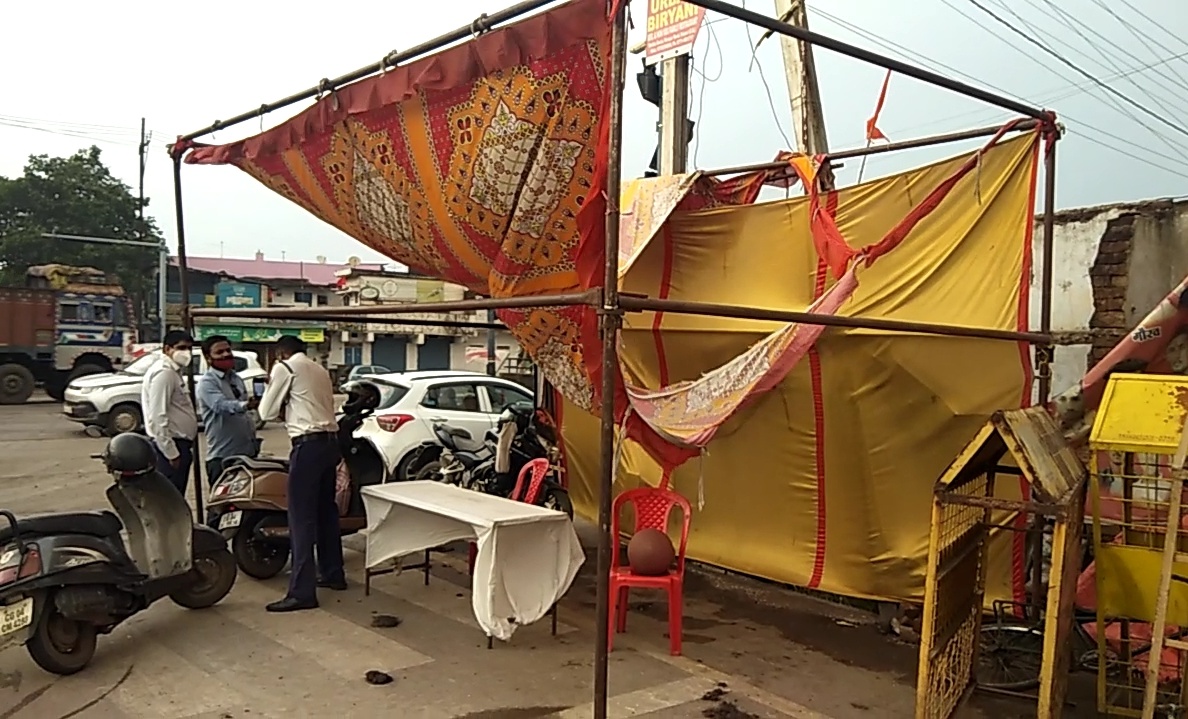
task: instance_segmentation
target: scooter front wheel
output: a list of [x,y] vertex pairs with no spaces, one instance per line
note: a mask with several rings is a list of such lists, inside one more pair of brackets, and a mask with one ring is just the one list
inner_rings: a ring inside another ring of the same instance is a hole
[[231,591],[237,577],[238,570],[235,559],[226,548],[194,556],[192,570],[193,579],[189,585],[170,594],[170,599],[176,604],[188,609],[205,609],[217,604]]
[[51,592],[46,598],[33,631],[26,643],[26,648],[33,661],[45,671],[62,676],[75,674],[87,666],[93,658],[97,643],[97,632],[94,624],[65,618],[58,609]]

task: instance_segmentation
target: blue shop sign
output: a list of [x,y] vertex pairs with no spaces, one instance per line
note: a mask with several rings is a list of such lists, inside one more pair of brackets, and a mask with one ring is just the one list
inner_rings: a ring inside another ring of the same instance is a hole
[[262,286],[254,283],[232,282],[223,281],[216,284],[217,306],[221,308],[258,308],[262,306]]

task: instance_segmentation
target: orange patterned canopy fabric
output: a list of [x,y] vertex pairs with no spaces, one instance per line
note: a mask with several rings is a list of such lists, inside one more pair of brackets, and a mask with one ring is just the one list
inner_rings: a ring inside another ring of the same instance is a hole
[[[261,134],[226,146],[194,146],[185,159],[192,164],[233,164],[323,220],[414,271],[463,285],[477,294],[499,298],[572,292],[582,289],[575,266],[580,238],[578,215],[588,196],[603,190],[596,156],[606,107],[610,31],[605,0],[575,0],[552,11],[477,37],[473,41],[332,91],[294,119]],[[596,320],[586,307],[500,311],[500,316],[551,381],[579,407],[595,407],[594,387],[583,355],[582,328],[596,336]],[[593,243],[601,243],[601,216],[586,223],[598,234]]]
[[[233,164],[318,217],[414,271],[463,285],[477,294],[499,298],[576,292],[601,285],[604,237],[610,30],[607,0],[575,0],[550,11],[482,35],[465,44],[332,91],[296,117],[259,135],[222,146],[176,145],[191,164]],[[601,375],[597,316],[591,307],[504,309],[498,314],[554,386],[571,402],[591,412],[597,407]],[[621,222],[627,255],[633,242],[645,243],[672,211],[753,202],[764,178],[756,174],[723,182],[695,175],[657,195],[659,184],[646,186],[638,215],[627,212]],[[693,453],[672,445],[635,417],[628,430],[663,462],[675,465]],[[617,419],[624,421],[628,400],[618,382]]]
[[[573,293],[599,286],[603,280],[606,166],[608,146],[610,27],[608,0],[574,0],[549,11],[476,37],[472,41],[329,92],[295,118],[251,138],[220,146],[174,145],[190,164],[233,164],[321,219],[416,272],[459,284],[479,295],[502,298]],[[786,327],[719,371],[696,382],[652,389],[616,383],[616,421],[661,464],[672,468],[697,453],[723,422],[750,400],[777,384],[818,335],[821,328]],[[574,405],[591,412],[597,405],[602,372],[597,315],[591,306],[501,310],[498,314],[551,383]],[[620,266],[623,273],[674,212],[752,203],[767,175],[749,175],[722,182],[696,174],[643,181],[622,201]],[[849,248],[817,195],[814,160],[789,156],[793,170],[809,189],[815,210],[809,228],[836,277],[843,277],[856,251]],[[973,165],[972,160],[879,243],[862,251],[868,262],[895,245]],[[731,376],[730,395],[715,402],[698,401],[724,386],[718,380]],[[835,312],[847,293],[838,291],[818,309]]]

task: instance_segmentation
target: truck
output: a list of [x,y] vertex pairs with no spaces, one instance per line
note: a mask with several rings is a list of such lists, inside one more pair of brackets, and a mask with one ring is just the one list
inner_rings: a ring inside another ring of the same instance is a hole
[[128,360],[127,354],[137,340],[131,305],[118,283],[108,281],[101,271],[91,268],[56,265],[43,265],[28,268],[25,287],[0,287],[0,404],[8,405],[26,402],[39,384],[52,399],[60,401],[69,382],[78,377],[121,369]]

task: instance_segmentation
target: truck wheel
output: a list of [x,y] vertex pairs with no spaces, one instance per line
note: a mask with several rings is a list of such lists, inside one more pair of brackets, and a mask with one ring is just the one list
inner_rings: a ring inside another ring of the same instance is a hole
[[80,364],[73,368],[68,377],[67,384],[81,377],[108,372],[109,370],[100,365],[92,364]]
[[113,437],[121,433],[139,431],[143,425],[143,420],[140,408],[134,404],[126,403],[114,407],[108,414],[106,428],[107,435]]
[[50,380],[43,384],[43,390],[50,398],[56,402],[61,402],[64,398],[64,394],[66,386],[66,382],[59,380]]
[[8,364],[0,365],[0,404],[6,405],[19,404],[26,402],[33,393],[35,386],[35,378],[31,371],[22,365],[10,363]]

